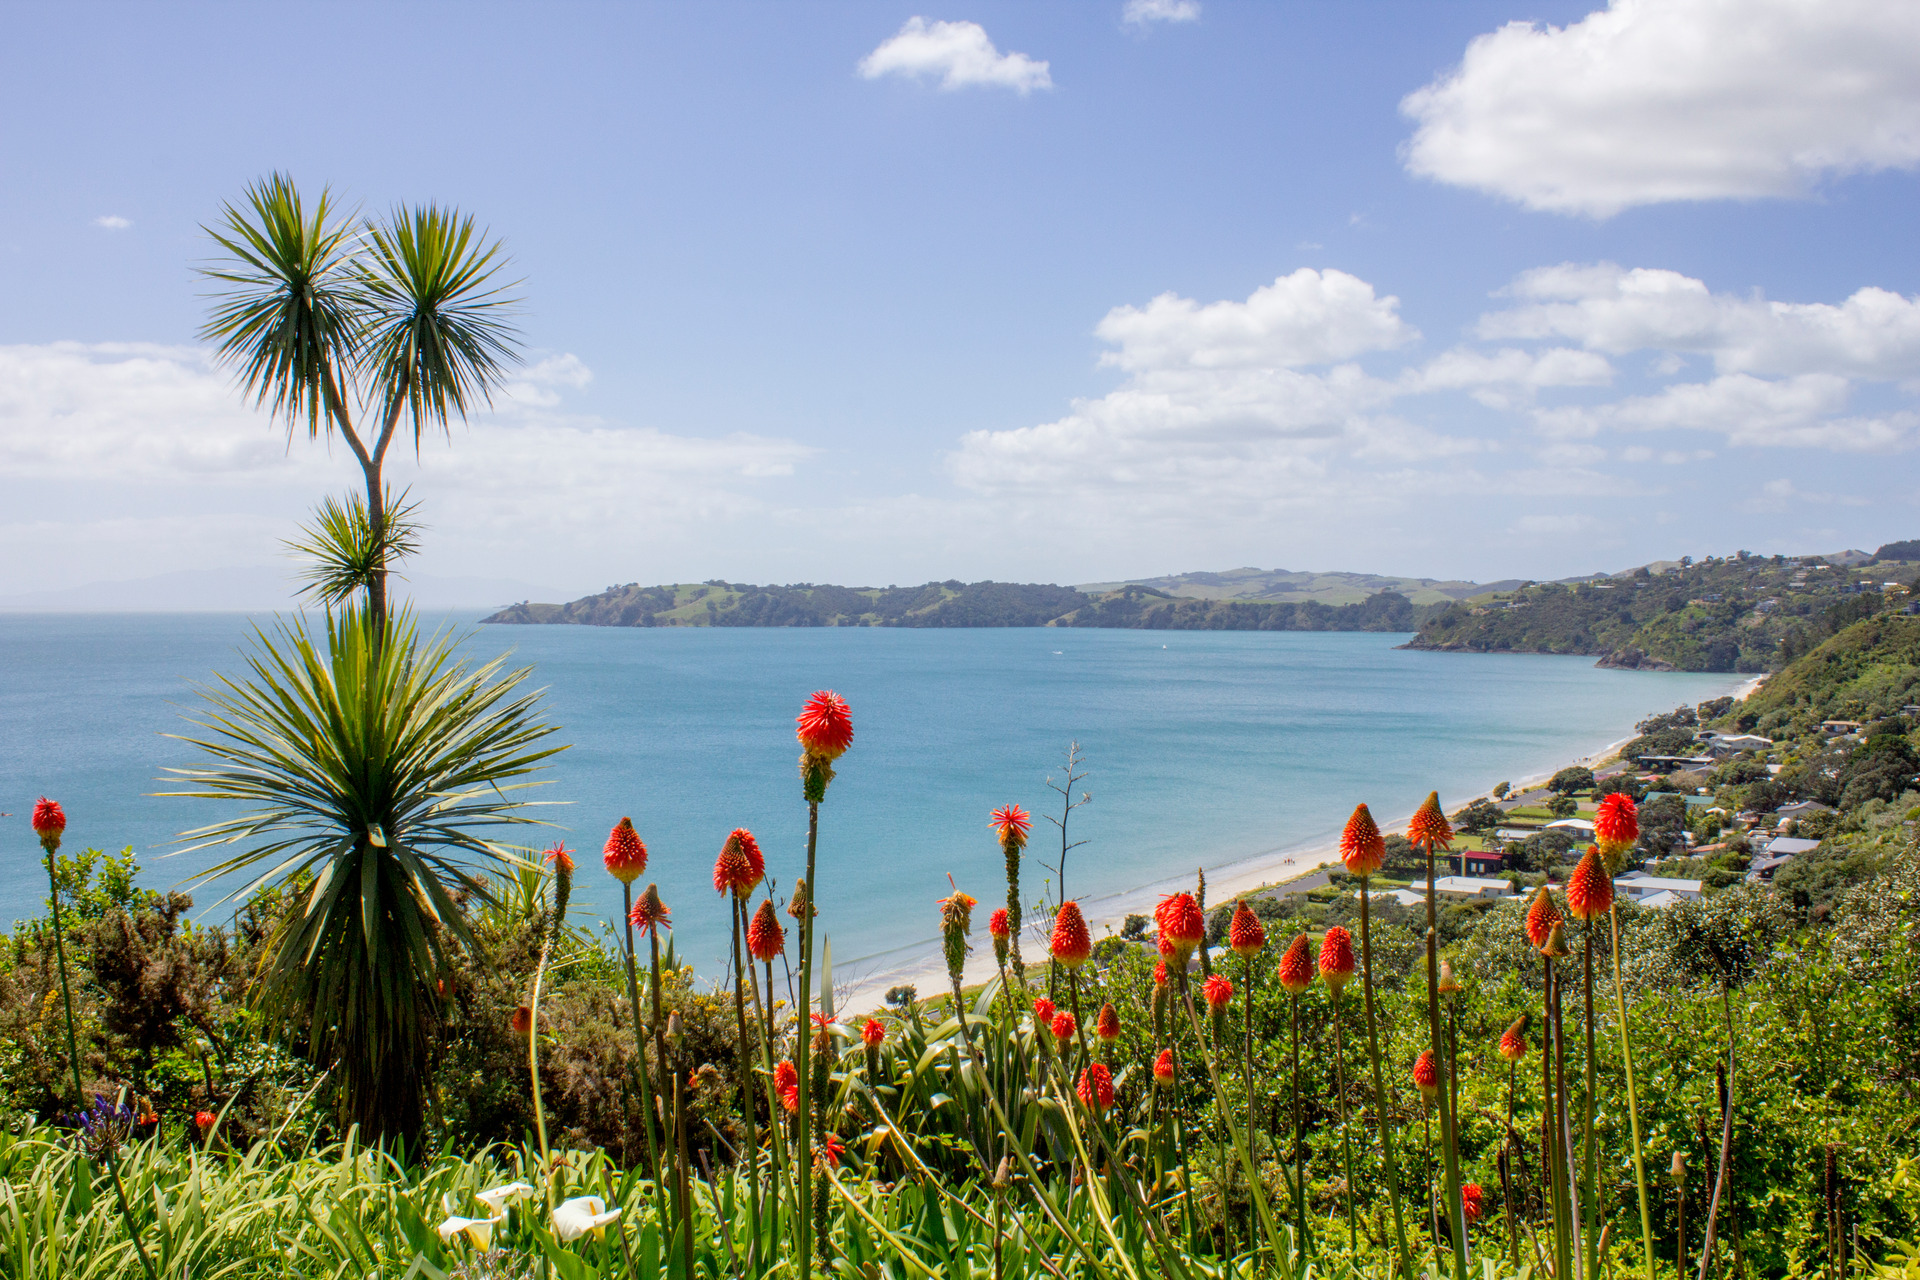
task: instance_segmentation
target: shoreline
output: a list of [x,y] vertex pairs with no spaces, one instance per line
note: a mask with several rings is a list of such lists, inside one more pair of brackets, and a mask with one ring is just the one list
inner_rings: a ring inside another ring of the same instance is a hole
[[[869,1012],[879,1007],[888,988],[904,984],[918,987],[923,1000],[948,990],[949,982],[938,937],[839,962],[835,971],[847,975],[837,982],[834,996],[836,1016]],[[1274,848],[1205,868],[1209,900],[1216,904],[1261,888],[1282,886],[1339,863],[1337,838]],[[1193,887],[1192,872],[1112,892],[1078,898],[1090,932],[1096,939],[1119,930],[1127,914],[1149,914],[1161,894]],[[1511,780],[1515,793],[1543,783],[1564,767],[1595,767],[1614,757],[1634,735],[1628,734],[1589,754]],[[963,985],[976,985],[998,975],[983,924],[963,972]],[[1045,922],[1030,920],[1020,938],[1024,956],[1045,954],[1048,934]],[[1731,691],[1736,702],[1745,700],[1766,681],[1765,673],[1746,680]],[[1413,813],[1380,824],[1383,834],[1403,834]],[[1491,796],[1491,784],[1455,802],[1455,807]],[[991,911],[993,905],[983,900],[981,906]]]

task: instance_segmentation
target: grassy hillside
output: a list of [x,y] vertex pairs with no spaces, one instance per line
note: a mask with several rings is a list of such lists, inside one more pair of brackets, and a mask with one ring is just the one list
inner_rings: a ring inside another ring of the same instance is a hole
[[1245,567],[1223,572],[1197,572],[1146,579],[1082,585],[1079,590],[1099,595],[1127,587],[1147,587],[1169,596],[1205,600],[1227,600],[1338,605],[1358,603],[1380,592],[1393,592],[1405,597],[1414,605],[1439,604],[1523,585],[1520,579],[1484,584],[1455,580],[1387,576],[1357,573],[1268,570]]
[[[1744,554],[1656,571],[1647,567],[1624,575],[1578,583],[1534,584],[1470,599],[1439,610],[1423,624],[1411,647],[1454,651],[1594,654],[1606,665],[1699,671],[1775,671],[1854,621],[1910,602],[1914,570],[1900,563],[1847,569],[1818,558],[1755,557]],[[1905,585],[1886,591],[1888,580]]]
[[1413,631],[1424,611],[1399,594],[1385,591],[1354,603],[1213,601],[1179,598],[1154,589],[1134,586],[1092,595],[1052,584],[964,583],[954,580],[907,588],[851,588],[827,585],[760,586],[722,582],[646,587],[629,584],[562,605],[522,603],[483,619],[488,623],[626,626],[777,626],[1016,627],[1061,626],[1152,629]]

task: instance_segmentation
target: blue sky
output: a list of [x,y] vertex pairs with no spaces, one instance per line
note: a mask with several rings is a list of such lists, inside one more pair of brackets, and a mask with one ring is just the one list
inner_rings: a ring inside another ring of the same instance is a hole
[[899,5],[11,6],[0,74],[0,594],[180,569],[265,564],[317,496],[357,482],[344,449],[286,444],[197,347],[205,222],[273,169],[373,210],[433,198],[473,211],[506,241],[524,281],[527,365],[494,411],[394,469],[434,530],[419,568],[581,590],[632,580],[913,582],[953,576],[1075,582],[1247,564],[1471,577],[1556,576],[1692,553],[1831,550],[1920,535],[1912,445],[1920,436],[1920,283],[1912,234],[1920,144],[1920,18],[1903,5],[1774,1],[1583,4],[924,4]]

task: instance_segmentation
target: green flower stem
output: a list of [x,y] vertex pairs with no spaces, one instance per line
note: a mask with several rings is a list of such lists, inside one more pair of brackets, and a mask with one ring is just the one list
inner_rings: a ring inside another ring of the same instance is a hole
[[632,907],[631,882],[622,880],[623,905],[622,918],[625,936],[625,966],[633,1024],[637,1065],[642,1095],[640,1100],[648,1159],[648,1172],[658,1194],[660,1157],[655,1131],[655,1095],[645,1049],[645,1034],[641,1020],[641,1007],[638,989],[631,913]]
[[[796,1067],[810,1056],[809,1034],[812,988],[813,920],[819,891],[815,880],[819,801],[809,801],[804,908],[799,921],[801,954],[796,1022]],[[811,1216],[807,1209],[813,1202],[813,1182],[811,1164],[812,1119],[811,1062],[798,1071],[798,1128],[796,1143],[797,1210],[795,1214],[796,1263],[802,1276],[811,1274],[812,1263]]]
[[1466,1280],[1465,1248],[1466,1230],[1450,1092],[1453,1063],[1443,1053],[1443,1038],[1440,1014],[1438,985],[1437,898],[1434,887],[1435,878],[1436,842],[1430,838],[1426,842],[1427,858],[1427,999],[1431,1050],[1436,1066],[1441,1072],[1439,1101],[1447,1215],[1454,1236],[1453,1265],[1455,1280]]
[[751,968],[743,949],[744,898],[730,893],[732,929],[732,962],[736,1019],[739,1089],[746,1130],[746,1142],[742,1155],[748,1166],[749,1182],[749,1269],[756,1269],[760,1245],[760,1214],[759,1141],[753,1092],[753,1074],[745,1008],[747,980],[745,974]]
[[[1276,1230],[1265,1194],[1247,1148],[1234,1121],[1213,1054],[1203,1052],[1216,1100],[1217,1109],[1249,1181],[1249,1187],[1268,1249],[1277,1264],[1280,1260],[1278,1246],[1279,1234]],[[1179,975],[1181,999],[1197,1041],[1204,1046],[1206,1040],[1193,1004],[1185,970],[1183,966]]]
[[1370,904],[1369,877],[1361,877],[1361,923],[1363,996],[1373,1079],[1375,1089],[1377,1122],[1382,1143],[1386,1181],[1392,1207],[1401,1274],[1411,1280],[1414,1274],[1406,1237],[1403,1211],[1398,1188],[1398,1175],[1389,1116],[1389,1102],[1379,1048],[1377,1022],[1371,973]]
[[[79,1062],[69,974],[64,947],[64,930],[60,908],[60,894],[56,868],[57,837],[42,838],[48,868],[55,948],[63,998],[64,1020],[69,1049],[69,1061],[75,1089],[76,1106],[82,1110],[87,1109]],[[146,1251],[126,1197],[118,1167],[117,1152],[109,1145],[104,1154],[115,1187],[119,1208],[131,1242],[149,1280],[157,1280],[155,1269]]]
[[1644,1257],[1648,1280],[1654,1280],[1654,1260],[1650,1210],[1644,1161],[1643,1144],[1637,1105],[1636,1081],[1622,978],[1617,906],[1611,902],[1609,908],[1617,1018],[1626,1078],[1634,1161],[1642,1228]]
[[1354,1201],[1354,1177],[1352,1151],[1347,1102],[1347,1088],[1344,1076],[1344,1052],[1338,991],[1332,991],[1331,995],[1335,1044],[1336,1085],[1342,1146],[1349,1248],[1354,1247],[1358,1232]]
[[1584,929],[1584,994],[1585,1002],[1584,1031],[1586,1055],[1585,1094],[1583,1105],[1583,1135],[1585,1196],[1583,1231],[1586,1257],[1585,1274],[1592,1276],[1598,1273],[1602,1214],[1598,1193],[1598,1157],[1595,1132],[1596,1094],[1596,1064],[1593,983],[1593,947],[1594,921],[1588,920]]

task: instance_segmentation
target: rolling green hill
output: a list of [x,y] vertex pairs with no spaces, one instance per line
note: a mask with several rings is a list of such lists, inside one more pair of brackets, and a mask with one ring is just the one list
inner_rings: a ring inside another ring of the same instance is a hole
[[1743,555],[1676,565],[1663,573],[1644,568],[1621,575],[1575,583],[1545,583],[1476,597],[1444,607],[1424,622],[1410,647],[1450,651],[1594,654],[1605,665],[1695,671],[1775,671],[1853,622],[1889,609],[1908,606],[1914,570],[1898,563],[1847,569],[1824,558],[1759,557]]
[[1523,584],[1517,579],[1481,584],[1457,580],[1386,576],[1360,573],[1268,570],[1247,567],[1220,572],[1194,572],[1147,579],[1081,585],[1080,591],[1099,595],[1127,587],[1147,587],[1171,596],[1205,600],[1230,600],[1337,605],[1358,603],[1380,592],[1395,592],[1416,605],[1438,604],[1496,591],[1510,590]]

